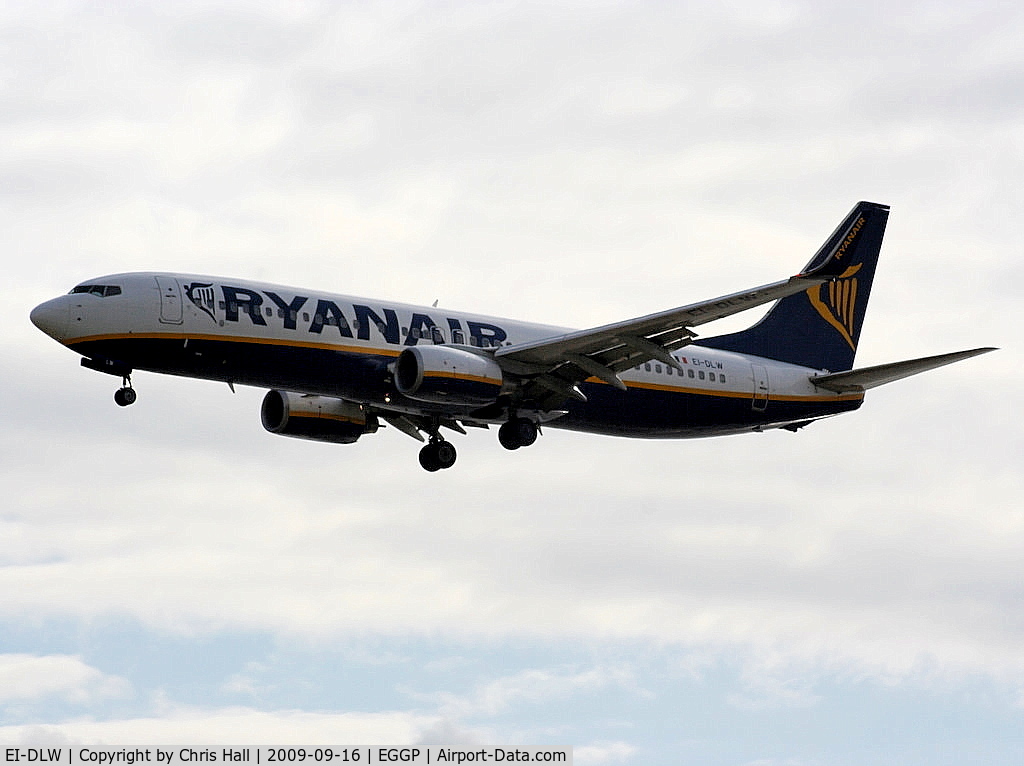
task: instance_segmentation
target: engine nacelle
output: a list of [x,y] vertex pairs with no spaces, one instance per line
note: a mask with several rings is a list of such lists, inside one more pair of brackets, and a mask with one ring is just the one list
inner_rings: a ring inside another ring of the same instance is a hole
[[394,377],[396,388],[404,395],[417,400],[439,403],[481,405],[493,402],[502,389],[503,375],[501,368],[492,358],[461,349],[442,345],[410,347],[401,352],[397,360]]
[[278,390],[270,390],[264,397],[261,408],[261,418],[264,428],[272,433],[317,441],[346,444],[354,443],[362,434],[377,432],[379,425],[375,415],[367,413],[362,406],[338,398],[319,396],[309,396]]

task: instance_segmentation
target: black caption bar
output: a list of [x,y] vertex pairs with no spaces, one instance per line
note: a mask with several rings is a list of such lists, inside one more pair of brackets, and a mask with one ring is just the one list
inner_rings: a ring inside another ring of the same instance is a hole
[[4,763],[43,766],[132,766],[136,764],[162,764],[168,766],[183,766],[197,764],[222,764],[226,766],[263,766],[268,763],[289,766],[296,764],[401,764],[405,766],[461,766],[465,764],[496,764],[521,763],[573,765],[572,747],[553,749],[486,747],[471,750],[440,746],[395,747],[379,746],[343,747],[177,747],[145,747],[112,749],[61,747],[4,748]]

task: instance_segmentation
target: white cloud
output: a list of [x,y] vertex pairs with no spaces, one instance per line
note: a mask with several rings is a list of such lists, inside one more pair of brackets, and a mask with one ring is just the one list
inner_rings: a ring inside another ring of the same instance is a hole
[[573,763],[582,766],[588,766],[592,764],[605,764],[626,763],[630,761],[637,752],[637,748],[629,743],[620,741],[603,742],[574,747],[573,752]]
[[175,705],[158,716],[97,721],[80,720],[51,725],[0,726],[0,742],[28,747],[35,743],[53,743],[55,736],[74,746],[99,746],[124,747],[151,746],[158,742],[163,747],[180,747],[215,746],[242,743],[253,746],[299,743],[307,747],[385,743],[397,745],[413,744],[421,732],[435,723],[435,718],[402,712],[362,713],[317,713],[298,710],[262,711],[244,707],[208,709]]
[[425,697],[437,703],[442,714],[456,719],[471,718],[477,716],[491,717],[511,707],[519,705],[534,705],[605,690],[610,686],[638,693],[632,671],[623,667],[595,667],[578,671],[570,670],[531,669],[484,683],[465,696],[445,693]]
[[728,695],[727,699],[729,703],[739,708],[750,710],[768,710],[780,708],[800,708],[813,707],[821,701],[822,697],[814,691],[814,673],[808,673],[807,668],[791,669],[786,673],[784,669],[765,670],[760,669],[755,670],[748,666],[743,673],[743,690]]
[[124,697],[131,693],[131,687],[125,679],[105,674],[83,662],[78,656],[62,655],[0,654],[0,705],[27,702],[38,702],[54,698],[81,705],[108,698]]

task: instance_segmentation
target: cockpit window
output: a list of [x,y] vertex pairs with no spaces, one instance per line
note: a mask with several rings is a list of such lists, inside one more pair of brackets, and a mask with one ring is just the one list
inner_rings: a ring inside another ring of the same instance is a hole
[[71,290],[71,294],[90,294],[102,297],[106,297],[120,295],[122,291],[121,286],[111,285],[80,285],[75,287]]

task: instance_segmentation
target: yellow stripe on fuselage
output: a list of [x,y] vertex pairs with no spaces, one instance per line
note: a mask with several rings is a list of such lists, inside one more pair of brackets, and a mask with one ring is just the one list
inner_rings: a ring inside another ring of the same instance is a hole
[[332,343],[246,336],[210,334],[175,333],[119,333],[115,334],[88,336],[65,341],[69,347],[81,343],[114,340],[139,339],[146,340],[158,339],[165,340],[232,342],[261,345],[268,345],[325,350],[381,356],[399,356],[401,350],[368,346],[349,346]]
[[[753,397],[753,392],[706,389],[677,386],[639,381],[623,380],[627,387],[633,389],[639,389],[727,398],[736,398],[749,399]],[[786,395],[770,393],[768,398],[772,401],[824,402],[845,401],[851,401],[863,399],[863,393],[852,393],[837,395]],[[608,385],[597,377],[591,377],[585,382],[590,383]]]

